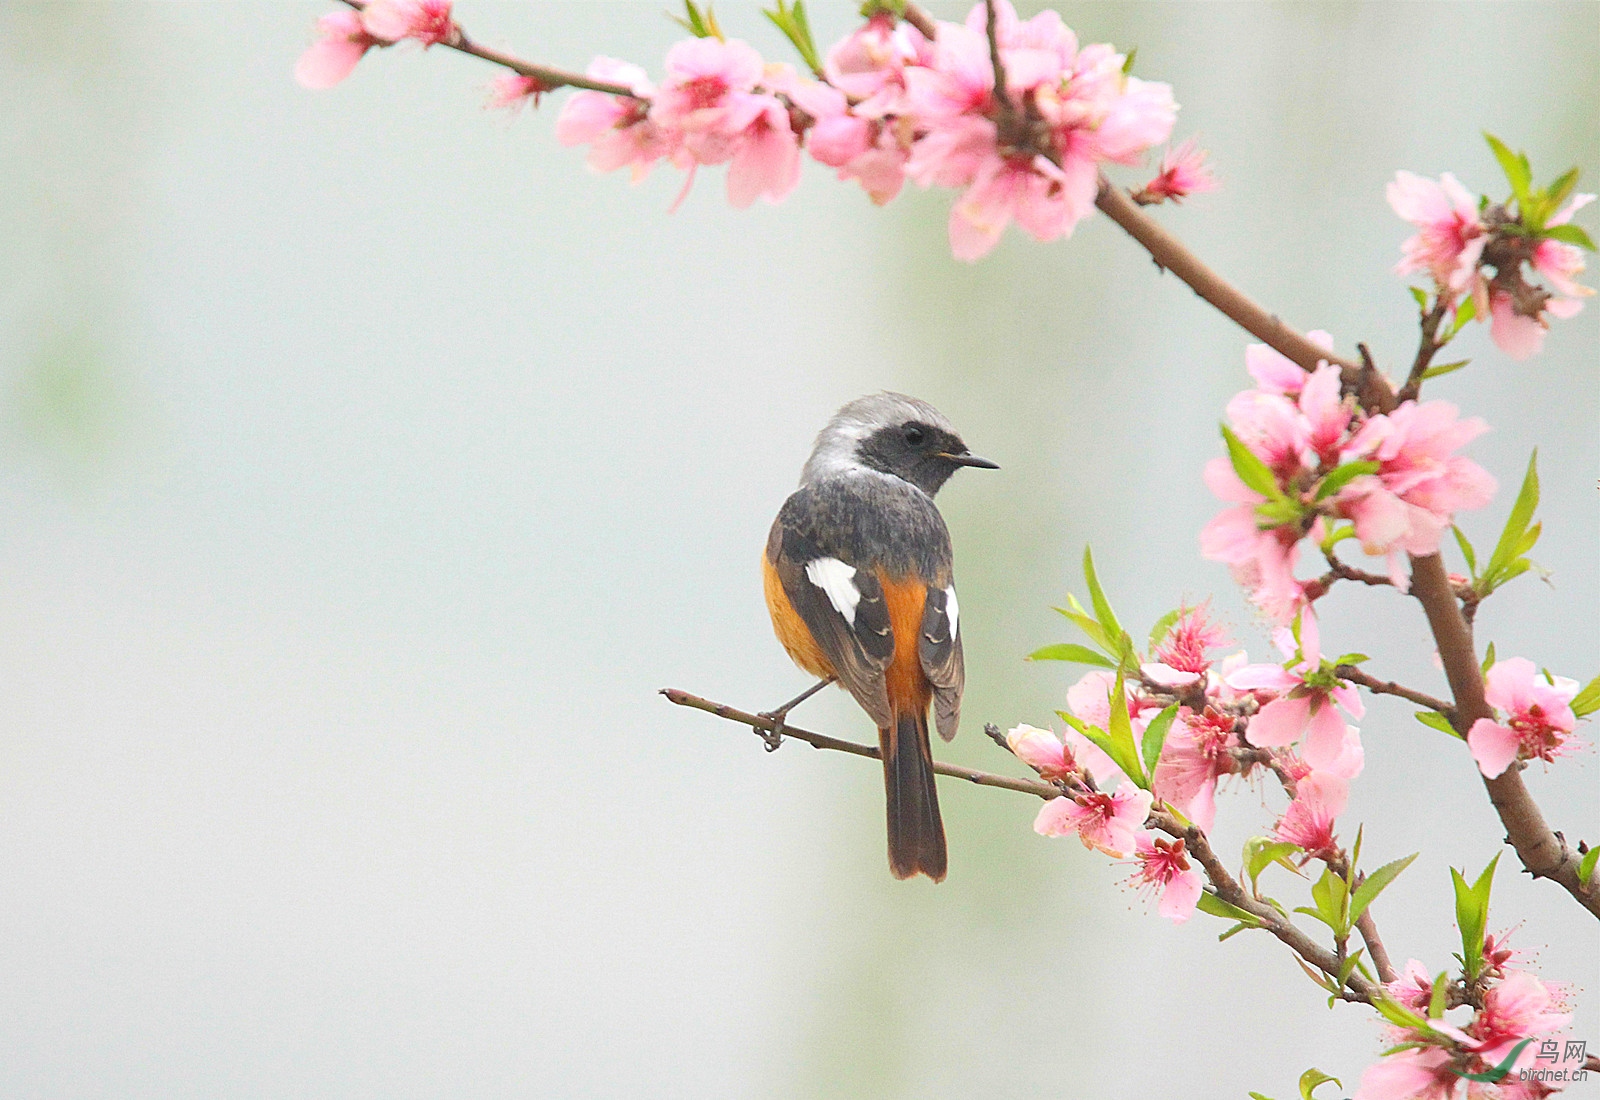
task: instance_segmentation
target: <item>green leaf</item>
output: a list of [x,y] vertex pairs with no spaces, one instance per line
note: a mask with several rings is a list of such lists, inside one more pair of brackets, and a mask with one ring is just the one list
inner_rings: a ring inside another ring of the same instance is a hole
[[1415,712],[1414,717],[1423,724],[1451,735],[1461,740],[1462,735],[1456,731],[1445,716],[1434,711]]
[[710,5],[702,13],[693,0],[685,0],[686,18],[668,15],[671,19],[697,37],[703,38],[714,37],[720,40],[723,36]]
[[1483,1073],[1470,1073],[1451,1067],[1451,1071],[1458,1076],[1471,1081],[1490,1083],[1495,1083],[1506,1077],[1526,1046],[1535,1040],[1531,1037],[1522,1040],[1515,1046],[1500,1064]]
[[1311,894],[1316,906],[1316,910],[1302,909],[1296,910],[1306,912],[1329,926],[1338,937],[1348,936],[1350,928],[1348,887],[1343,878],[1325,868],[1321,877],[1312,885]]
[[1458,526],[1452,524],[1451,528],[1468,569],[1469,574],[1475,579],[1477,575],[1477,567],[1475,550],[1465,535]]
[[1424,371],[1422,378],[1426,380],[1452,373],[1469,365],[1471,361],[1469,358],[1433,366]]
[[1581,718],[1600,709],[1600,676],[1597,676],[1576,695],[1570,704],[1575,716]]
[[1218,936],[1218,942],[1223,942],[1235,935],[1243,931],[1249,930],[1256,926],[1243,923],[1237,923]]
[[1277,862],[1291,871],[1297,870],[1288,861],[1289,856],[1300,850],[1297,845],[1283,841],[1276,841],[1268,837],[1253,837],[1245,842],[1242,853],[1243,861],[1252,891],[1256,891],[1258,878],[1270,864]]
[[1600,856],[1600,848],[1591,848],[1581,859],[1578,869],[1578,875],[1581,882],[1588,884],[1594,876],[1597,860]]
[[784,0],[777,0],[777,10],[763,10],[763,14],[787,37],[809,69],[820,78],[823,74],[821,62],[806,17],[802,0],[796,0],[791,8]]
[[1484,595],[1527,568],[1511,572],[1521,555],[1530,524],[1540,499],[1540,489],[1537,468],[1537,448],[1531,456],[1523,482],[1494,551],[1480,578],[1480,592]]
[[1328,533],[1321,542],[1320,547],[1324,552],[1331,552],[1336,545],[1343,540],[1356,537],[1354,525],[1350,523],[1331,525]]
[[1110,711],[1108,740],[1111,747],[1105,749],[1129,779],[1142,788],[1149,789],[1149,780],[1144,774],[1138,750],[1133,739],[1127,703],[1124,673],[1119,669],[1110,697]]
[[1319,502],[1333,496],[1357,477],[1376,473],[1380,467],[1378,462],[1367,460],[1359,460],[1339,465],[1324,478],[1318,488],[1314,499]]
[[1252,1100],[1273,1100],[1273,1098],[1268,1097],[1258,1092],[1251,1091],[1246,1095]]
[[1455,897],[1457,921],[1463,946],[1462,959],[1465,978],[1469,984],[1476,981],[1482,970],[1482,954],[1490,893],[1494,873],[1499,857],[1497,853],[1474,884],[1469,886],[1461,872],[1451,868]]
[[1449,977],[1448,971],[1441,971],[1436,977],[1433,983],[1427,1012],[1429,1020],[1442,1018],[1448,1003]]
[[1469,296],[1456,304],[1454,316],[1449,335],[1452,339],[1459,333],[1464,326],[1475,318],[1477,311],[1476,301],[1473,297]]
[[1367,876],[1356,888],[1351,898],[1350,909],[1350,921],[1355,922],[1385,888],[1418,857],[1416,852],[1411,855],[1391,862],[1380,867]]
[[1430,298],[1428,293],[1422,288],[1415,286],[1409,286],[1409,290],[1413,298],[1416,302],[1421,312],[1425,314],[1430,310]]
[[1043,647],[1029,655],[1026,659],[1036,661],[1048,660],[1055,661],[1066,661],[1100,666],[1110,668],[1116,666],[1113,662],[1098,652],[1087,647],[1073,643],[1063,643]]
[[1386,1019],[1397,1026],[1410,1030],[1429,1031],[1427,1019],[1385,995],[1380,995],[1373,1001],[1373,1007]]
[[1492,640],[1487,646],[1483,660],[1480,666],[1480,671],[1486,677],[1488,672],[1496,662],[1495,646]]
[[1151,630],[1148,643],[1151,651],[1155,650],[1167,634],[1183,615],[1186,609],[1181,608],[1170,611],[1157,620]]
[[1124,76],[1130,74],[1139,48],[1135,46],[1129,50],[1123,63],[1121,71]]
[[[1122,638],[1126,633],[1121,626],[1098,580],[1093,561],[1091,549],[1086,545],[1083,563],[1084,573],[1096,618],[1108,639],[1115,641]],[[1111,651],[1113,656],[1121,656],[1120,647]]]
[[1574,188],[1580,173],[1578,167],[1573,167],[1553,181],[1547,191],[1547,200],[1553,209],[1557,209],[1563,204]]
[[1148,725],[1143,735],[1141,748],[1146,773],[1153,778],[1166,736],[1178,710],[1179,704],[1173,703],[1160,712]]
[[1197,908],[1204,913],[1226,919],[1233,920],[1252,928],[1259,926],[1260,922],[1254,915],[1219,898],[1209,887],[1202,891],[1197,901]]
[[1526,202],[1531,184],[1531,173],[1525,156],[1513,152],[1501,141],[1492,134],[1484,132],[1484,136],[1509,183],[1520,206]]
[[1542,236],[1591,251],[1596,251],[1596,245],[1584,229],[1579,226],[1570,223],[1546,228],[1542,231]]
[[1340,966],[1337,978],[1338,982],[1341,987],[1347,983],[1351,975],[1360,964],[1362,949],[1358,949],[1348,956]]
[[1299,1088],[1301,1100],[1315,1100],[1313,1092],[1319,1086],[1330,1081],[1342,1089],[1342,1081],[1315,1068],[1311,1068],[1304,1072],[1299,1079]]
[[1229,427],[1223,425],[1221,429],[1228,451],[1231,464],[1236,474],[1247,487],[1271,500],[1283,500],[1283,495],[1278,486],[1276,478],[1268,466],[1247,447]]
[[1071,607],[1067,608],[1056,607],[1055,610],[1078,626],[1090,640],[1107,652],[1111,652],[1111,647],[1108,640],[1096,621],[1083,612],[1078,606],[1076,601],[1069,593],[1068,600]]

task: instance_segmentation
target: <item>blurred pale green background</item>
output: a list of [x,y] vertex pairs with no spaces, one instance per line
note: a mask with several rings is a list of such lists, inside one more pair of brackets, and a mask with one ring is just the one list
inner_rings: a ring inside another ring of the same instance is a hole
[[[1009,767],[978,727],[1050,719],[1073,670],[1024,665],[1021,654],[1068,635],[1053,613],[1089,540],[1124,617],[1138,624],[1211,592],[1241,641],[1265,657],[1265,639],[1221,567],[1198,560],[1195,533],[1215,509],[1198,478],[1226,398],[1244,385],[1243,338],[1099,218],[1052,247],[1011,236],[978,267],[952,262],[943,239],[948,196],[913,191],[883,212],[815,166],[782,208],[728,209],[715,170],[673,216],[677,176],[594,178],[551,134],[557,102],[515,121],[479,110],[487,67],[443,50],[374,55],[345,86],[314,95],[289,79],[321,3],[7,3],[0,16],[0,791],[0,1094],[9,1097],[1094,1097],[1287,1095],[1310,1064],[1352,1080],[1384,1044],[1367,1012],[1326,1006],[1277,945],[1249,934],[1218,945],[1212,917],[1174,928],[1119,885],[1124,872],[1071,842],[1036,838],[1026,799],[952,784],[943,791],[954,869],[943,887],[892,882],[885,869],[880,779],[861,761],[791,746],[770,757],[747,732],[657,699],[668,683],[757,709],[804,685],[769,635],[754,563],[820,422],[851,396],[896,387],[935,401],[1004,472],[961,475],[942,498],[957,546],[970,674],[966,732],[946,754],[979,767]],[[1480,127],[1527,148],[1545,179],[1575,161],[1597,182],[1597,4],[1068,5],[1082,39],[1138,47],[1138,72],[1171,82],[1225,185],[1160,218],[1293,323],[1365,341],[1392,367],[1415,347],[1411,302],[1390,271],[1405,231],[1382,200],[1397,167],[1499,187]],[[1597,315],[1558,325],[1542,358],[1514,366],[1475,328],[1460,341],[1477,363],[1433,388],[1495,426],[1471,451],[1507,485],[1540,446],[1551,586],[1525,579],[1485,608],[1479,637],[1583,679],[1597,672]],[[1379,702],[1364,725],[1369,764],[1347,815],[1376,861],[1425,850],[1377,910],[1392,952],[1445,967],[1454,937],[1446,866],[1486,863],[1501,835],[1461,747]],[[654,68],[678,33],[655,5],[461,2],[458,16],[482,40],[576,68],[601,51]],[[1576,1037],[1600,1042],[1595,926],[1557,888],[1531,883],[1505,858],[1493,918],[1573,992]],[[1381,673],[1442,691],[1416,608],[1392,593],[1342,593],[1323,630],[1332,648],[1370,651]],[[1596,840],[1593,750],[1528,778],[1555,825]],[[1222,803],[1223,850],[1270,825],[1279,796],[1244,788]],[[805,725],[870,739],[859,712],[836,693],[804,710]],[[784,47],[751,5],[725,4],[722,24],[776,58]],[[829,42],[853,22],[849,5],[817,3],[813,21]],[[1465,524],[1489,539],[1506,501]]]

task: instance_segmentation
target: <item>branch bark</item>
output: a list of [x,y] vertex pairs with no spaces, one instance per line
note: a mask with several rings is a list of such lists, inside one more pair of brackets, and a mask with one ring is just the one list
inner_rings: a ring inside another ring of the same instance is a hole
[[[1259,924],[1313,967],[1336,978],[1340,962],[1334,952],[1318,944],[1277,909],[1252,897],[1233,877],[1211,847],[1205,834],[1195,826],[1182,824],[1170,814],[1156,810],[1146,824],[1185,841],[1186,850],[1196,857],[1219,898],[1250,914]],[[1011,790],[1047,800],[1066,795],[1065,790],[1042,780],[1019,779],[934,761],[933,771],[979,785]],[[670,702],[709,713],[761,732],[771,732],[775,723],[771,719],[668,687],[661,692]],[[807,742],[816,748],[838,751],[865,758],[882,759],[876,747],[785,726],[782,735]],[[1339,994],[1343,1000],[1371,1004],[1382,989],[1359,973],[1353,973]]]
[[[440,44],[458,52],[474,56],[539,81],[547,91],[568,86],[634,98],[638,98],[632,89],[622,85],[596,80],[583,74],[528,62],[507,53],[474,43],[459,25],[455,25],[453,38]],[[359,12],[365,8],[367,0],[339,0]]]

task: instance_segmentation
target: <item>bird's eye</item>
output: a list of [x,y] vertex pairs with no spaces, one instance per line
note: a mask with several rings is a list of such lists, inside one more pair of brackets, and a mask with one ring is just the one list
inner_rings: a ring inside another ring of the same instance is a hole
[[925,441],[925,434],[921,429],[913,425],[911,426],[906,426],[903,431],[903,436],[907,444],[913,447],[920,447]]

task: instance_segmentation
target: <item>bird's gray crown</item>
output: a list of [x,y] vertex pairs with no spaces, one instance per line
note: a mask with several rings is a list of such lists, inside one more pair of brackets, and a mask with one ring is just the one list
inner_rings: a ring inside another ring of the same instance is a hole
[[805,485],[827,477],[867,468],[860,455],[861,445],[881,430],[911,423],[921,424],[955,436],[955,430],[948,420],[928,403],[906,395],[890,392],[882,392],[855,399],[839,409],[819,433],[810,456],[802,472],[800,483]]

